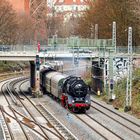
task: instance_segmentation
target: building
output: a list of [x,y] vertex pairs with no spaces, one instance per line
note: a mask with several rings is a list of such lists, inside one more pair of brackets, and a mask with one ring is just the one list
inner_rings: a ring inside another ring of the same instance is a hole
[[53,7],[55,11],[55,12],[58,16],[59,14],[63,16],[64,21],[68,21],[72,16],[76,18],[76,17],[80,17],[84,11],[88,8],[88,3],[87,3],[83,0],[56,0],[56,2],[54,2]]
[[22,14],[26,14],[24,13],[29,14],[29,10],[30,12],[29,8],[29,4],[30,0],[8,0],[11,4],[14,10],[16,10],[17,13]]

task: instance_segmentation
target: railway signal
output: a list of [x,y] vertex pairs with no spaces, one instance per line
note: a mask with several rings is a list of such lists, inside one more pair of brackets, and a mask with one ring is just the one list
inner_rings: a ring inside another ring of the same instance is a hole
[[39,55],[36,55],[36,70],[38,70],[39,72],[40,66],[40,60]]

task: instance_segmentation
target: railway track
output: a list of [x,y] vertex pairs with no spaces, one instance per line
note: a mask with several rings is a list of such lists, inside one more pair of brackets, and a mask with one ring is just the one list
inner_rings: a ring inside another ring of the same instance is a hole
[[109,140],[113,139],[118,140],[122,140],[124,139],[112,131],[108,129],[108,128],[104,126],[99,122],[95,120],[95,119],[91,117],[87,114],[77,115],[75,114],[76,117],[84,123],[91,129],[98,134],[104,139],[106,140],[111,139]]
[[[90,114],[86,114],[83,119],[82,119],[81,115],[77,115],[79,119],[83,122],[94,131],[99,134],[99,135],[105,139],[113,139],[111,138],[116,139],[125,139],[125,137],[124,137],[115,131],[109,128],[105,125],[101,123],[102,122],[96,120],[96,119],[93,118],[95,117],[88,115]],[[134,129],[130,127],[132,126],[128,127],[126,126],[128,125],[122,125],[124,124],[118,121],[115,121],[119,124],[120,124],[129,130],[130,130],[135,133],[135,134],[139,136],[139,131],[140,133],[139,129],[138,129],[132,130]],[[108,118],[112,118],[113,120],[113,117],[109,117],[109,113],[107,113],[106,112],[106,116],[108,114]],[[92,120],[92,122],[90,123],[88,123],[88,120]],[[99,127],[100,127],[100,129],[96,129],[96,126]],[[138,124],[134,122],[134,124],[137,124],[138,127],[140,125]],[[128,121],[132,122],[131,121],[133,120],[128,119]],[[104,113],[105,112],[102,112],[102,111],[98,109],[100,111],[101,111],[103,115]],[[86,119],[84,118],[88,118],[87,121],[85,121]],[[95,106],[91,105],[91,108]],[[124,117],[123,117],[124,119],[126,118]],[[96,125],[92,125],[93,124],[94,124]]]
[[45,114],[46,117],[47,115],[47,118],[52,126],[56,128],[61,134],[61,136],[62,134],[64,138],[68,140],[79,140],[70,132],[71,131],[67,129],[54,115],[47,110],[47,108],[45,108],[45,106],[40,103],[38,105],[42,110]]
[[[137,138],[140,138],[140,126],[137,122],[130,119],[117,112],[105,107],[105,106],[100,103],[93,100],[91,100],[91,109],[85,114],[74,114],[72,113],[78,120],[83,122],[84,125],[88,127],[101,138],[107,140],[111,140],[113,139],[118,140],[127,139],[123,134],[119,135],[121,132],[118,133],[118,129],[117,132],[113,127],[113,129],[107,125],[102,121],[98,118],[96,118],[96,117],[95,110],[100,114],[101,118],[105,115],[105,119],[113,121],[119,126],[116,127],[123,127],[129,131],[133,134],[133,133],[136,135],[136,140],[137,140]],[[23,101],[27,102],[28,100],[28,106],[33,106],[44,120],[46,120],[46,123],[50,128],[52,131],[53,128],[55,133],[53,135],[57,134],[55,136],[59,139],[77,139],[62,123],[55,118],[55,116],[49,111],[48,111],[46,106],[45,106],[41,103],[32,101],[29,96],[28,96],[23,92],[21,88],[24,83],[29,79],[19,79],[12,82],[11,83],[8,89],[8,93],[10,90],[12,94],[13,92],[16,102],[12,101],[16,106],[20,106],[19,105],[23,107],[23,104],[26,105],[27,104]],[[25,118],[35,125],[36,125],[41,127],[45,133],[49,131],[46,127],[45,125],[43,125],[36,120],[32,119],[33,118],[29,115],[31,117],[28,117],[24,114],[18,111],[15,108],[9,107],[15,112],[16,116],[21,116],[19,117]],[[15,88],[17,84],[18,82],[18,87],[20,88]],[[41,133],[45,138],[46,138],[42,131]],[[20,100],[24,103],[22,104],[19,100]],[[19,120],[18,121],[21,123]]]
[[[20,97],[20,96],[15,90],[14,86],[19,82],[22,80],[27,80],[25,79],[19,78],[21,79],[18,79],[14,81],[13,80],[10,84],[10,88],[11,90],[18,99],[18,100],[22,106],[26,111],[30,117],[30,119],[34,121],[34,122],[38,122],[37,124],[39,128],[38,131],[40,131],[43,135],[45,139],[50,139],[49,135],[48,137],[49,134],[48,133],[49,131],[50,130],[44,127],[42,127],[36,118],[38,117],[33,116],[36,114],[38,110],[37,111],[36,108],[30,100],[23,101],[26,100]],[[55,134],[57,138],[58,137],[61,138],[59,136]],[[32,109],[29,109],[29,105],[30,107]],[[35,108],[35,109],[33,108],[34,106]],[[35,112],[36,112],[36,113],[32,113]],[[28,101],[28,105],[27,103]],[[40,117],[42,117],[41,115]],[[47,121],[46,123],[48,123]],[[53,132],[52,134],[54,134]]]
[[[104,106],[100,103],[96,102],[98,101],[91,100],[92,104],[91,103],[91,108],[95,109],[99,112],[100,112],[111,119],[118,123],[124,127],[128,129],[134,133],[140,136],[140,125],[137,123],[133,121],[132,120],[125,117],[121,114],[110,109]],[[95,105],[96,103],[96,107]]]
[[[36,105],[30,100],[31,99],[27,97],[24,93],[25,92],[22,92],[21,87],[22,84],[28,80],[26,80],[24,81],[23,79],[23,83],[22,81],[19,87],[20,93],[23,93],[22,94],[30,103],[40,114],[47,122],[47,124],[53,128],[58,134],[59,135],[54,134],[60,139],[64,139],[75,140],[77,139],[68,129],[53,116],[52,115],[49,111],[46,111],[48,110],[44,108],[46,107],[42,107],[44,106],[40,104]],[[18,96],[18,98],[22,98],[18,95],[19,94],[15,92],[16,96]],[[17,83],[18,81],[16,81],[13,85]],[[22,80],[18,80],[20,81]],[[51,119],[50,117],[51,115]],[[52,120],[53,118],[53,122]]]
[[140,124],[137,123],[133,121],[132,120],[127,118],[128,117],[125,117],[121,114],[110,109],[104,106],[100,103],[94,100],[91,100],[92,103],[96,104],[109,111],[112,113],[113,113],[118,116],[126,120],[139,127],[140,127]]
[[[36,139],[42,139],[42,138],[46,139],[42,134],[35,129],[32,129],[35,127],[31,125],[30,126],[28,122],[28,124],[23,121],[21,121],[21,120],[16,118],[9,114],[10,113],[4,110],[1,110],[2,112],[6,114],[9,118],[11,118],[21,124],[25,126],[26,126],[26,130],[28,127],[29,129],[34,131],[36,133],[32,133],[35,134]],[[21,139],[25,140],[25,138],[21,138],[22,136],[22,134],[18,135],[18,137],[16,136],[17,134],[14,136],[14,134],[12,140],[17,139]],[[34,140],[34,137],[31,138],[31,136],[29,133],[29,140]],[[15,111],[16,112],[15,110],[11,108],[11,110]],[[11,132],[11,134],[13,130],[14,131],[13,129]],[[16,129],[18,129],[17,127]]]
[[2,110],[2,106],[0,107],[1,109],[0,110],[2,115],[0,119],[3,129],[3,132],[5,136],[4,135],[5,139],[6,140],[11,140],[11,138],[14,138],[9,125],[8,124],[6,117],[3,111]]
[[[1,109],[2,115],[4,119],[8,129],[11,139],[14,140],[15,138],[10,126],[10,124],[8,122],[11,120],[7,118],[9,117],[6,116],[6,114],[4,114],[5,112],[3,108],[1,106]],[[24,137],[24,138],[28,140],[29,138],[25,130],[26,129],[22,127],[24,126],[18,121],[18,118],[14,112],[12,110],[12,113],[17,121],[18,125],[19,125],[21,130],[22,130]],[[4,95],[5,99],[7,102],[9,107],[12,106],[10,101],[6,95],[4,87],[6,83],[7,85],[7,82],[4,84],[3,85],[1,88],[2,94]],[[15,99],[16,98],[12,98],[12,100],[16,103],[17,103]],[[13,96],[12,94],[11,98]],[[11,94],[13,93],[8,93]]]
[[[7,133],[7,138],[9,133],[10,139],[14,140],[15,139],[25,140],[25,139],[29,140],[27,139],[33,140],[31,139],[35,140],[35,138],[38,139],[47,139],[47,137],[43,135],[43,134],[36,130],[36,128],[34,130],[34,127],[39,127],[41,125],[38,123],[34,123],[31,119],[28,123],[26,122],[28,120],[30,120],[25,117],[22,120],[27,120],[25,121],[22,121],[21,120],[21,115],[20,118],[18,113],[14,110],[16,110],[20,107],[22,106],[20,105],[19,107],[19,103],[21,99],[22,100],[21,98],[20,100],[17,96],[13,95],[13,92],[9,89],[11,88],[9,84],[7,83],[9,82],[4,82],[6,83],[2,85],[2,89],[1,89],[5,99],[8,105],[9,110],[7,112],[6,110],[8,109],[3,109],[6,107],[1,106],[0,111],[1,109],[1,113],[4,119],[4,121],[8,130],[8,135],[6,130],[5,133],[6,135]],[[10,123],[10,120],[15,120],[15,122],[21,127],[16,127],[16,129],[22,129],[22,133],[17,136],[16,135],[18,134],[13,134],[13,132],[12,127],[8,124],[11,124],[7,122],[9,121]],[[31,123],[30,125],[30,122],[33,122],[36,126],[33,127]],[[33,137],[28,133],[29,131],[30,130],[31,133],[32,131]],[[7,96],[6,93],[12,95]],[[29,130],[25,131],[25,129],[27,129],[28,128]],[[23,139],[23,135],[24,133],[24,137]],[[23,110],[21,108],[19,109]],[[46,129],[45,126],[44,129]],[[5,90],[4,88],[5,86]],[[18,106],[17,104],[18,102]],[[14,108],[16,109],[13,109]],[[8,121],[7,120],[8,118]],[[26,125],[26,128],[25,127]]]

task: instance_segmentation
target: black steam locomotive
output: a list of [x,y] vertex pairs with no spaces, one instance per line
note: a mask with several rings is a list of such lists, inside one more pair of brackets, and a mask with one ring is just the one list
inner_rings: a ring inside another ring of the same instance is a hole
[[44,93],[48,93],[53,95],[55,97],[59,99],[60,99],[62,106],[69,109],[70,110],[74,112],[85,111],[89,109],[90,107],[90,96],[89,94],[90,90],[88,86],[85,83],[80,77],[64,75],[62,73],[58,72],[51,68],[45,68],[40,71],[40,88]]

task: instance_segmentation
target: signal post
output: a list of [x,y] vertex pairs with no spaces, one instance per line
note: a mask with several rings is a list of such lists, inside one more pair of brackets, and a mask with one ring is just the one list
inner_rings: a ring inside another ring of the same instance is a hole
[[40,75],[39,77],[40,73],[40,59],[39,55],[40,47],[40,43],[38,43],[37,49],[37,53],[36,58],[34,64],[31,65],[31,81],[32,95],[35,97],[41,97],[42,95],[41,91],[40,90]]

